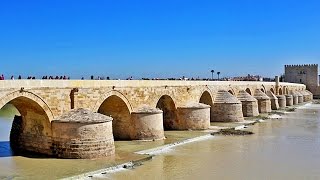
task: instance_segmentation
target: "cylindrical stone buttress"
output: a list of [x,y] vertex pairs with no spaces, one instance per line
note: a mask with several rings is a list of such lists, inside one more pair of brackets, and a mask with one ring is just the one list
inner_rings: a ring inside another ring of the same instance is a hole
[[228,92],[224,90],[220,90],[216,95],[212,110],[213,110],[212,116],[213,121],[220,122],[237,122],[244,121],[244,119],[242,109],[242,103],[235,97]]
[[279,106],[281,108],[285,108],[286,106],[286,99],[285,95],[277,95]]
[[242,90],[240,91],[239,92],[237,98],[241,101],[242,105],[243,116],[246,117],[250,117],[257,116],[259,115],[258,104],[257,100],[248,93],[246,91]]
[[112,118],[101,114],[91,112],[88,110],[80,109],[76,109],[78,110],[73,110],[61,117],[61,119],[52,121],[52,149],[54,155],[60,158],[85,159],[91,159],[105,157],[113,155],[115,151],[114,141],[112,129]]
[[131,113],[131,120],[133,123],[135,128],[134,129],[133,135],[132,139],[137,140],[161,140],[165,138],[164,134],[163,121],[163,113],[161,110],[153,108],[142,108],[137,111]]
[[293,104],[293,96],[291,95],[285,95],[286,97],[286,106],[292,106]]
[[259,89],[258,88],[255,92],[255,93],[254,97],[258,100],[258,104],[259,112],[262,113],[267,113],[272,111],[271,108],[271,102],[269,97]]
[[269,98],[270,98],[271,104],[271,109],[274,110],[278,110],[279,108],[279,104],[278,99],[271,91],[267,91],[267,93],[266,93]]
[[187,104],[186,106],[179,107],[177,108],[178,112],[178,118],[182,125],[182,130],[189,130],[187,129],[194,130],[204,130],[209,128],[210,126],[210,107],[211,106],[200,103],[195,103],[191,104]]
[[304,100],[303,95],[299,92],[297,92],[298,96],[298,102],[299,104],[304,102]]
[[299,103],[298,98],[298,94],[296,93],[294,93],[292,94],[293,98],[293,105],[297,105]]

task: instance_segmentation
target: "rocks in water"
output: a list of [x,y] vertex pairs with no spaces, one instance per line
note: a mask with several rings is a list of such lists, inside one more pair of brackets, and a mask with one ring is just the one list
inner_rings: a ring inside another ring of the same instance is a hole
[[227,136],[234,135],[250,135],[254,134],[254,133],[250,131],[236,130],[232,128],[230,129],[223,129],[218,132],[210,133],[213,135],[223,135]]

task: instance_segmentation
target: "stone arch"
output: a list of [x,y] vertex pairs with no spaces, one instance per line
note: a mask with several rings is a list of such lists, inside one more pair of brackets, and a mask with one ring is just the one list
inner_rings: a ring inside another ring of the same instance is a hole
[[[113,128],[113,133],[115,140],[127,140],[132,139],[134,129],[133,128],[133,124],[131,121],[131,115],[132,109],[129,103],[126,98],[122,95],[119,95],[119,92],[113,91],[112,91],[103,96],[103,100],[98,109],[97,112],[111,117],[113,118],[112,126]],[[99,99],[98,104],[100,101]]]
[[286,95],[287,89],[286,85],[285,87],[284,85],[282,89],[282,94],[285,95]]
[[115,96],[119,97],[127,106],[130,112],[130,114],[133,110],[132,106],[129,101],[121,92],[113,90],[114,91],[110,91],[105,94],[99,98],[92,109],[94,112],[98,112],[99,109],[103,102],[109,97],[114,95]]
[[162,110],[163,112],[163,119],[164,129],[167,130],[171,130],[178,129],[179,122],[178,122],[176,105],[174,101],[171,96],[167,95],[162,95],[157,102],[156,108],[158,108]]
[[213,116],[211,114],[213,114],[213,100],[211,94],[210,95],[209,91],[205,90],[204,93],[203,91],[199,100],[199,102],[210,106],[210,115],[210,119],[212,122],[212,118]]
[[234,91],[231,89],[228,90],[228,91],[231,95],[235,96],[236,95]]
[[40,97],[33,93],[26,91],[15,91],[7,95],[0,99],[0,108],[7,104],[11,104],[19,111],[20,115],[14,118],[10,134],[10,140],[11,146],[13,150],[18,152],[23,151],[29,151],[46,154],[50,154],[51,140],[52,133],[51,128],[51,122],[54,117],[52,112],[49,107]]
[[251,95],[253,95],[251,90],[249,89],[251,88],[246,88],[246,90],[245,91]]
[[283,93],[282,88],[279,88],[279,95],[283,95]]
[[273,88],[270,88],[270,90],[274,95],[275,93]]
[[17,91],[7,94],[1,98],[0,99],[0,109],[8,103],[9,103],[15,99],[17,99],[15,102],[16,102],[19,100],[17,98],[24,100],[28,99],[29,100],[33,101],[36,105],[42,108],[46,115],[47,115],[50,122],[54,119],[54,117],[53,113],[47,103],[39,96],[31,92],[25,91]]
[[260,90],[264,93],[266,93],[266,89],[264,85],[262,85]]

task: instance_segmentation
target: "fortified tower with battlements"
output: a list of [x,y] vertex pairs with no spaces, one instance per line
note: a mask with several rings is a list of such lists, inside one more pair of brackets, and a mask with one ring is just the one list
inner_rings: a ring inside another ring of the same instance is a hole
[[301,83],[306,85],[307,89],[311,91],[314,95],[315,97],[319,98],[320,94],[319,77],[318,68],[318,64],[306,64],[302,65],[285,65],[285,80],[286,82],[297,83]]

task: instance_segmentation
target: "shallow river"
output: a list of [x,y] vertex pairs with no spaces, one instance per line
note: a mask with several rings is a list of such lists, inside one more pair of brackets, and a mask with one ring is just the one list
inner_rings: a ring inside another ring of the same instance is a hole
[[[95,175],[93,179],[320,179],[320,105],[307,105],[293,113],[289,113],[284,119],[269,120],[255,125],[250,129],[256,133],[251,136],[242,136],[226,137],[216,136],[209,139],[178,146],[162,153],[158,154],[150,161],[144,162],[144,165],[135,168],[131,170],[124,170],[104,175]],[[7,145],[8,137],[11,125],[6,118],[0,118],[0,178],[39,178],[52,179],[82,172],[96,169],[105,165],[105,161],[71,160],[64,160],[18,157],[13,157],[5,150]]]

